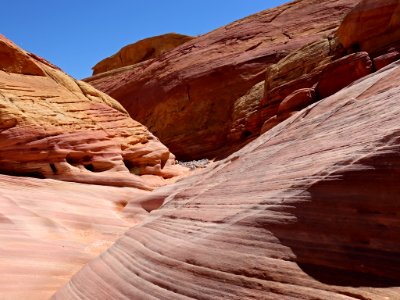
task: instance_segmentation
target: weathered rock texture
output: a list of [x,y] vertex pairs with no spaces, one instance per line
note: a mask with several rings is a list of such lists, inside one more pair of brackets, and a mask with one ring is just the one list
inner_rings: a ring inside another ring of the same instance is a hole
[[148,190],[165,183],[163,178],[170,178],[180,173],[179,167],[174,165],[174,157],[165,146],[142,125],[131,119],[119,103],[86,83],[73,79],[44,60],[27,53],[0,35],[0,172],[16,175],[30,175],[71,181],[120,186],[129,186]]
[[174,33],[170,33],[141,40],[133,44],[124,47],[115,54],[101,61],[93,67],[93,75],[106,72],[115,69],[135,64],[158,57],[164,53],[173,49],[180,45],[193,39],[193,37]]
[[400,63],[395,63],[295,114],[242,149],[199,175],[187,178],[172,186],[164,187],[144,198],[165,203],[160,209],[152,212],[145,222],[131,229],[109,249],[82,269],[55,295],[54,299],[327,299],[400,299],[400,229],[400,125],[398,118],[400,111]]
[[277,62],[293,50],[328,36],[340,23],[345,14],[358,3],[358,0],[300,0],[276,8],[264,11],[221,28],[186,43],[156,59],[149,60],[133,66],[118,69],[86,79],[89,83],[120,101],[132,117],[144,124],[181,159],[189,159],[214,156],[222,152],[225,146],[241,143],[246,139],[256,136],[259,132],[253,132],[254,121],[244,121],[243,117],[237,118],[241,114],[252,114],[251,110],[241,113],[236,111],[243,99],[238,100],[255,84],[264,80],[266,67]]

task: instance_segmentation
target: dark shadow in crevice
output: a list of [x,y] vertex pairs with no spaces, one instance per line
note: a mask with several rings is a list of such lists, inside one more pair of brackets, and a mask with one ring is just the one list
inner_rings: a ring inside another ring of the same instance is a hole
[[280,241],[284,245],[291,248],[296,257],[295,261],[304,272],[318,281],[331,285],[361,287],[400,287],[400,148],[391,150],[381,154],[361,160],[346,171],[330,175],[329,178],[320,180],[295,200],[291,207],[284,207],[280,209],[286,214],[294,216],[296,221],[289,223],[272,224],[264,220],[263,227],[271,231]]
[[54,163],[51,163],[49,164],[51,169],[53,173],[53,174],[57,174],[58,172],[58,171]]
[[44,179],[46,178],[42,172],[38,171],[17,171],[7,170],[2,170],[0,174],[5,175],[19,177],[31,177],[40,179]]
[[84,165],[85,169],[89,170],[87,171],[95,172],[95,169],[93,164],[88,164]]

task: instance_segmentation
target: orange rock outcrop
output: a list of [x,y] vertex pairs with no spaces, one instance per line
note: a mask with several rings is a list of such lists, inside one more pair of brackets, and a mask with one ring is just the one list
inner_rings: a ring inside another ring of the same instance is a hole
[[131,119],[127,113],[118,102],[84,82],[75,80],[43,60],[27,53],[2,36],[0,42],[0,103],[1,107],[0,122],[0,171],[12,175],[27,175],[71,181],[118,186],[129,186],[148,190],[163,184],[165,180],[179,174],[179,167],[174,165],[175,159],[168,149],[141,124]]

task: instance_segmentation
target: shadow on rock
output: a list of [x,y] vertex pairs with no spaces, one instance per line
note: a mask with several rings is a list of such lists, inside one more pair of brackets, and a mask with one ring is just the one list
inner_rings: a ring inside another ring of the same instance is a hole
[[328,178],[320,180],[299,196],[290,208],[285,208],[283,213],[289,213],[297,219],[293,223],[267,226],[284,245],[290,247],[296,257],[295,261],[303,271],[318,281],[332,285],[347,286],[385,287],[400,286],[400,149],[392,149],[376,156],[366,158],[356,164],[349,164],[346,171],[335,174],[330,174]]

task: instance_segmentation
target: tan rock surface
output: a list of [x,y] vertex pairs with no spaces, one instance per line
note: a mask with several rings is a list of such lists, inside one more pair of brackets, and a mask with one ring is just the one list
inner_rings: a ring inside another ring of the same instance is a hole
[[109,249],[82,269],[55,295],[54,299],[327,299],[400,299],[399,261],[400,225],[400,186],[398,181],[400,173],[400,125],[398,118],[400,111],[400,63],[394,64],[301,111],[269,131],[236,153],[204,172],[152,193],[150,199],[166,202],[159,210],[153,211],[143,223],[131,229]]
[[214,156],[226,146],[230,147],[228,137],[232,128],[231,117],[235,101],[246,93],[255,84],[264,80],[266,67],[277,62],[292,51],[329,35],[340,23],[344,15],[357,4],[359,0],[302,0],[292,2],[279,7],[261,12],[228,25],[192,40],[157,58],[129,67],[122,68],[85,79],[92,85],[120,101],[133,118],[143,123],[180,159],[195,159]]
[[95,75],[126,66],[132,65],[140,62],[159,57],[164,53],[173,49],[180,45],[193,39],[193,37],[185,35],[172,33],[162,35],[144,39],[132,44],[126,46],[121,49],[115,54],[97,63],[93,68],[93,75]]
[[148,190],[166,183],[165,179],[173,177],[183,171],[178,166],[174,166],[174,157],[165,146],[142,125],[131,119],[118,102],[84,82],[74,80],[61,71],[27,53],[2,36],[0,42],[0,53],[7,53],[8,57],[0,56],[0,127],[0,171],[13,175],[29,175],[71,181],[120,186],[129,186]]

